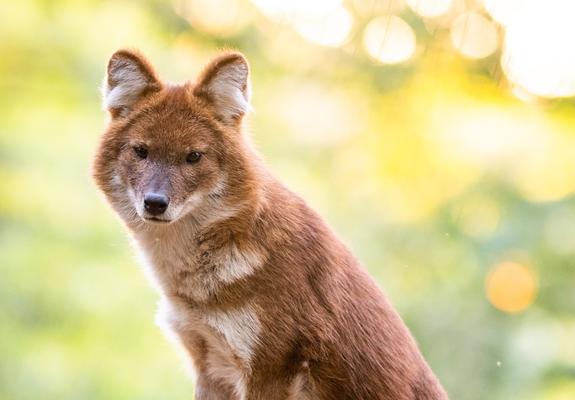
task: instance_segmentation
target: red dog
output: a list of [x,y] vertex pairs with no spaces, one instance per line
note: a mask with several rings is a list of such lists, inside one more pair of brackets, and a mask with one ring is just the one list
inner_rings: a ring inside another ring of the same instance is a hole
[[249,65],[239,53],[223,53],[209,64],[196,82],[175,86],[162,83],[146,59],[135,52],[123,50],[114,54],[109,62],[104,101],[112,117],[95,159],[94,178],[130,231],[152,274],[163,299],[162,316],[189,354],[197,373],[196,399],[262,399],[344,399],[431,400],[448,399],[446,394],[423,358],[407,328],[368,274],[320,217],[272,176],[242,130],[242,120],[249,108]]

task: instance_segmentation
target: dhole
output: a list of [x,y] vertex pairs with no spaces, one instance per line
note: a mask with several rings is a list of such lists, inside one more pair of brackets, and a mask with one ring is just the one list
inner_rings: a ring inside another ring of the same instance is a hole
[[111,117],[94,160],[94,179],[128,228],[161,296],[160,319],[185,348],[197,373],[195,399],[263,399],[359,399],[415,400],[448,399],[446,394],[421,355],[409,331],[380,290],[328,226],[304,201],[277,181],[267,169],[241,125],[250,105],[249,65],[241,53],[225,52],[213,60],[194,83],[190,82],[178,86],[163,84],[147,60],[136,51],[120,50],[109,61],[103,99]]

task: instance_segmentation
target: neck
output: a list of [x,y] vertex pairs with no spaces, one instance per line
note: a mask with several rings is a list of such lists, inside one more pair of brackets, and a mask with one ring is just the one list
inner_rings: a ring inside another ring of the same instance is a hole
[[219,236],[219,242],[225,238],[231,239],[248,236],[254,221],[263,208],[265,203],[263,186],[254,179],[250,180],[243,180],[243,185],[238,185],[234,188],[223,188],[210,194],[203,203],[183,217],[169,224],[147,223],[140,221],[136,223],[128,223],[128,226],[136,240],[143,242],[154,242],[177,239],[174,243],[186,246],[191,246],[202,236],[209,236],[215,239]]
[[257,242],[255,225],[260,218],[258,216],[265,208],[263,196],[259,196],[232,202],[220,199],[209,207],[190,214],[172,223],[165,225],[147,225],[132,230],[133,236],[147,266],[154,284],[165,296],[182,298],[191,304],[208,304],[215,299],[221,301],[217,294],[227,286],[238,280],[250,275],[262,265],[266,257],[266,250]]

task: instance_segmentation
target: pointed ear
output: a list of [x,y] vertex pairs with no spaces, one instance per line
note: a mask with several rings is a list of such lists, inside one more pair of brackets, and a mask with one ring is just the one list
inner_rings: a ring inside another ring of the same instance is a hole
[[103,89],[103,101],[104,105],[111,113],[113,117],[122,116],[127,114],[139,100],[149,94],[160,90],[162,86],[154,70],[145,57],[135,51],[129,50],[120,50],[113,54],[109,61],[107,69],[107,74]]
[[237,123],[250,108],[249,102],[250,98],[249,67],[246,58],[240,53],[234,52],[230,52],[219,56],[212,61],[204,70],[200,76],[194,90],[194,94],[205,99],[213,104],[217,117],[226,123]]

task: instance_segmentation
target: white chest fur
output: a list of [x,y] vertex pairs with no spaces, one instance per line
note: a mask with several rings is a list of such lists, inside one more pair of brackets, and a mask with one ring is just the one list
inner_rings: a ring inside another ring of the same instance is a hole
[[226,383],[233,388],[240,399],[245,397],[246,382],[249,375],[254,354],[261,332],[261,325],[254,307],[246,306],[234,310],[218,311],[199,311],[191,309],[181,301],[162,297],[159,306],[157,322],[168,335],[187,347],[190,339],[201,338],[206,346],[206,352],[202,360],[193,360],[196,368],[200,368],[213,379]]
[[261,327],[258,317],[252,307],[245,306],[240,309],[225,311],[218,311],[207,313],[203,317],[207,325],[224,338],[226,342],[235,355],[245,362],[247,367],[249,367],[254,351],[259,339]]
[[244,304],[240,307],[233,307],[220,310],[191,305],[182,299],[192,299],[200,304],[226,286],[253,273],[261,264],[261,257],[252,253],[240,252],[233,244],[216,250],[208,248],[195,247],[183,242],[183,238],[167,241],[165,237],[159,240],[136,242],[146,272],[162,296],[158,314],[157,322],[170,337],[183,344],[193,358],[197,356],[191,348],[198,338],[206,345],[206,351],[202,360],[194,360],[194,366],[215,379],[228,383],[235,391],[240,399],[244,399],[245,385],[250,372],[255,350],[261,334],[261,326],[255,304]]

